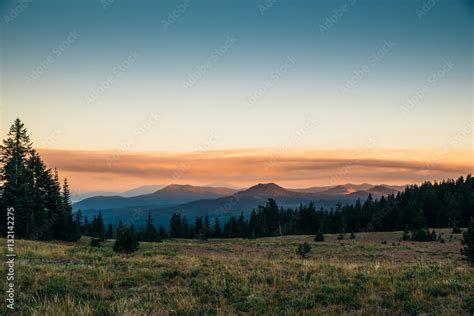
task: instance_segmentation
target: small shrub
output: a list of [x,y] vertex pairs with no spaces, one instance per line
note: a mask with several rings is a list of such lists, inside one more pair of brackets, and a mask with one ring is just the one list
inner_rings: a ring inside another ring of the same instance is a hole
[[474,296],[470,296],[465,298],[464,297],[463,304],[465,309],[470,315],[474,315]]
[[354,233],[352,232],[350,236],[350,240],[351,238],[352,240],[356,239],[356,237]]
[[307,243],[306,242],[302,244],[299,244],[297,249],[296,252],[301,258],[306,258],[307,254],[311,251],[311,246]]
[[411,298],[411,292],[409,289],[405,288],[399,288],[401,289],[397,289],[394,294],[394,299],[397,301],[405,302],[410,300]]
[[402,238],[403,241],[407,241],[411,239],[410,236],[410,235],[409,231],[405,229],[403,233]]
[[411,240],[414,241],[419,241],[424,242],[435,241],[436,239],[436,234],[434,230],[431,232],[427,229],[420,229],[413,232],[412,232],[411,236]]
[[131,253],[137,250],[139,245],[137,240],[137,236],[133,227],[125,227],[117,231],[117,236],[113,249],[116,252]]
[[465,246],[461,249],[461,254],[464,256],[467,261],[473,265],[474,265],[474,219],[471,219],[470,224],[469,222],[468,229],[463,234],[463,238],[461,242],[460,243]]
[[315,238],[314,239],[315,242],[321,242],[325,240],[324,237],[324,236],[321,231],[318,231],[316,234]]
[[381,242],[383,243],[381,244],[386,245],[387,243],[387,241],[385,240]]
[[162,272],[160,274],[163,279],[170,280],[176,278],[180,276],[185,276],[184,274],[177,270],[172,270],[166,271],[166,270]]
[[462,232],[462,231],[459,227],[455,226],[454,226],[452,230],[452,233],[455,234],[461,234]]
[[93,238],[92,240],[91,238],[90,245],[92,247],[101,247],[101,242],[103,242],[99,239]]
[[337,240],[344,240],[345,238],[345,234],[341,233],[337,236]]
[[427,291],[429,295],[436,298],[437,297],[445,297],[449,294],[448,291],[442,288],[436,287],[432,287],[427,290]]

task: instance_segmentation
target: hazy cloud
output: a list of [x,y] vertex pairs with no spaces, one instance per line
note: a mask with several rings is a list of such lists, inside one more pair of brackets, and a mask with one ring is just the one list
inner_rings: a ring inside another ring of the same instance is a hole
[[402,184],[459,176],[472,172],[473,166],[468,157],[464,160],[451,160],[449,156],[427,172],[425,168],[429,155],[425,153],[408,153],[411,159],[401,159],[403,155],[387,154],[377,157],[361,159],[352,159],[348,151],[300,152],[290,152],[281,157],[278,164],[269,169],[264,167],[272,157],[273,151],[263,150],[241,150],[211,151],[200,153],[128,153],[111,166],[106,164],[110,151],[75,151],[42,149],[40,153],[49,166],[56,166],[62,174],[69,177],[73,187],[82,190],[118,190],[140,185],[162,183],[168,180],[177,167],[185,163],[190,165],[186,173],[179,179],[179,183],[203,184],[213,182],[228,182],[242,186],[252,185],[256,183],[273,181],[286,186],[301,187],[327,184],[331,176],[345,169],[343,182],[364,182]]

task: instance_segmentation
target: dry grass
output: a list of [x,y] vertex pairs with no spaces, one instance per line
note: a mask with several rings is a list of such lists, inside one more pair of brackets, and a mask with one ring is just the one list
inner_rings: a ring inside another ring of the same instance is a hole
[[[337,240],[335,236],[326,235],[326,242],[315,243],[312,236],[293,236],[246,240],[241,239],[200,241],[174,240],[161,243],[141,243],[138,253],[126,256],[113,253],[110,241],[103,248],[89,248],[86,237],[77,243],[39,242],[18,240],[16,245],[17,261],[16,303],[18,313],[38,315],[116,315],[225,314],[422,314],[450,315],[474,313],[474,269],[460,259],[460,234],[452,237],[448,230],[437,230],[444,233],[445,243],[399,242],[401,232],[358,234],[356,240]],[[308,259],[299,259],[294,251],[300,242],[309,242],[313,248]],[[5,281],[1,289],[5,291]]]

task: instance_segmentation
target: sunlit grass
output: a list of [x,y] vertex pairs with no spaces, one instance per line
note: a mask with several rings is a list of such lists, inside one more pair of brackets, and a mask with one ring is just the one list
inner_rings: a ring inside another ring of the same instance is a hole
[[[325,242],[315,243],[312,236],[293,236],[248,240],[237,239],[200,241],[188,240],[168,240],[162,243],[141,243],[139,251],[128,256],[112,252],[112,240],[100,248],[89,248],[86,237],[77,243],[42,242],[18,240],[16,244],[17,261],[16,270],[16,305],[18,313],[38,315],[142,315],[175,313],[180,314],[251,314],[306,313],[329,314],[351,313],[370,314],[468,314],[473,312],[474,269],[461,260],[459,253],[459,235],[443,244],[436,242],[424,243],[400,242],[401,232],[358,234],[356,240],[336,240],[336,236],[327,235]],[[312,249],[308,259],[300,259],[295,253],[297,245],[303,242],[311,243]],[[450,236],[450,231],[444,230],[445,237]],[[2,292],[6,286],[2,281]]]

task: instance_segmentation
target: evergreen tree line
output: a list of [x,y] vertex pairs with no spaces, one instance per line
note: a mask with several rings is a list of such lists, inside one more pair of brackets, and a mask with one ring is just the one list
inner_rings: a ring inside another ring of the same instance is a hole
[[16,119],[9,131],[6,138],[0,146],[0,206],[2,210],[14,208],[14,225],[7,221],[7,216],[2,216],[0,220],[0,232],[3,237],[8,232],[13,232],[16,238],[23,238],[43,240],[53,239],[69,241],[75,241],[81,237],[80,226],[73,217],[69,187],[66,179],[60,184],[59,176],[56,169],[52,170],[45,165],[40,156],[33,148],[27,130],[19,119]]
[[428,227],[449,228],[466,227],[474,214],[474,178],[469,174],[466,178],[461,177],[456,180],[447,180],[439,183],[426,182],[420,185],[410,185],[402,192],[374,199],[370,194],[365,202],[358,200],[353,204],[343,205],[339,203],[335,209],[325,210],[316,208],[314,204],[302,205],[296,208],[280,208],[273,199],[269,199],[266,204],[252,211],[248,219],[242,213],[237,217],[232,217],[221,227],[217,217],[211,226],[208,216],[196,218],[194,224],[189,224],[186,218],[178,213],[174,214],[170,221],[169,238],[196,238],[200,239],[213,238],[252,238],[285,235],[304,235],[321,233],[339,233],[369,231],[391,231],[410,230],[414,231]]
[[169,238],[194,238],[201,239],[214,238],[218,238],[222,237],[220,224],[217,217],[213,226],[211,227],[208,215],[207,214],[203,217],[196,217],[194,224],[189,224],[186,218],[179,213],[175,213],[171,218],[170,222],[169,233]]
[[116,238],[119,236],[119,232],[128,227],[136,237],[137,241],[144,241],[157,242],[161,241],[167,237],[167,232],[161,224],[158,229],[153,223],[151,213],[149,213],[144,229],[138,230],[132,225],[124,225],[122,221],[120,221],[115,230],[111,223],[105,226],[101,212],[96,217],[95,215],[90,223],[87,216],[83,217],[80,209],[74,215],[75,219],[79,224],[81,234],[87,236],[97,238],[101,241]]

